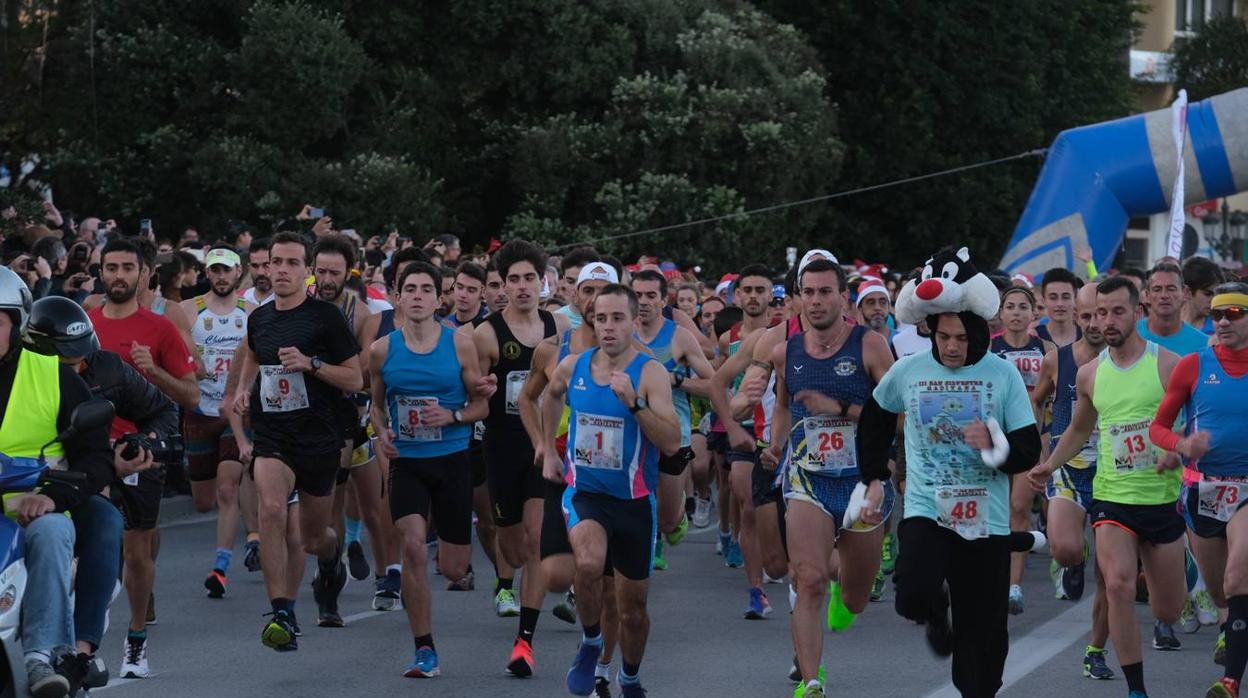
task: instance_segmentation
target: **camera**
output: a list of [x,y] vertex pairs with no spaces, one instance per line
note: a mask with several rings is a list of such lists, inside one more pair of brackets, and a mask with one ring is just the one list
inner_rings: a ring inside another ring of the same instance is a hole
[[185,450],[183,439],[181,435],[174,435],[163,438],[153,438],[137,432],[124,435],[118,439],[118,443],[124,443],[125,447],[120,456],[127,460],[131,460],[138,456],[141,449],[147,449],[151,454],[154,462],[167,466],[180,464],[184,458]]

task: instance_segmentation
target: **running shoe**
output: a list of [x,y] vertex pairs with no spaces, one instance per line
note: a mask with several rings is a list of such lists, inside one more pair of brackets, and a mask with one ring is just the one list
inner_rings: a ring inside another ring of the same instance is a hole
[[841,587],[838,582],[830,582],[829,587],[829,600],[827,616],[827,623],[828,629],[834,632],[842,632],[852,626],[857,616],[844,605]]
[[731,549],[732,537],[730,532],[726,533],[722,531],[719,531],[716,546],[716,555],[727,556],[727,551]]
[[36,698],[60,698],[67,695],[70,689],[69,680],[64,676],[58,673],[48,662],[33,658],[25,660],[25,668],[27,675],[29,693]]
[[1219,633],[1214,649],[1213,661],[1216,665],[1225,666],[1226,645],[1225,632],[1223,631]]
[[363,547],[359,541],[352,541],[347,547],[347,556],[349,573],[351,578],[357,581],[362,581],[368,579],[371,573],[371,569],[365,555]]
[[801,673],[797,663],[797,658],[795,654],[788,674],[788,680],[795,682],[800,682],[801,678]]
[[292,651],[297,650],[296,634],[291,615],[285,610],[266,614],[266,616],[271,616],[271,620],[267,621],[262,631],[261,640],[264,645],[278,651]]
[[1199,589],[1194,595],[1195,610],[1200,624],[1206,626],[1218,625],[1218,613],[1210,593],[1205,589]]
[[1067,594],[1063,577],[1066,573],[1066,569],[1059,565],[1055,560],[1051,559],[1049,567],[1050,578],[1054,587],[1055,598],[1058,600],[1071,600]]
[[157,618],[154,594],[154,591],[149,594],[149,599],[145,619],[145,625],[157,625]]
[[896,562],[895,557],[896,553],[895,546],[895,539],[892,533],[890,532],[885,534],[882,546],[880,571],[885,575],[891,575],[894,571]]
[[432,647],[422,647],[416,651],[413,661],[405,671],[404,676],[408,678],[432,678],[440,675],[437,653]]
[[744,564],[742,552],[737,541],[730,539],[724,554],[726,566],[732,568],[740,568]]
[[1009,590],[1008,603],[1008,610],[1010,615],[1018,615],[1024,612],[1025,608],[1023,593],[1020,585],[1011,585]]
[[1201,624],[1196,612],[1193,600],[1189,595],[1179,617],[1179,628],[1186,634],[1192,634],[1197,632],[1200,628]]
[[664,556],[664,543],[661,537],[655,540],[653,548],[652,569],[659,571],[666,570],[668,566]]
[[1086,563],[1082,562],[1080,564],[1064,569],[1062,576],[1063,591],[1067,600],[1076,601],[1081,600],[1084,591],[1085,583],[1085,575]]
[[1149,698],[1145,692],[1133,690],[1128,693],[1128,698]]
[[825,691],[823,685],[817,681],[813,681],[805,685],[799,681],[794,692],[794,698],[825,698]]
[[520,606],[515,597],[514,592],[510,589],[500,589],[497,593],[494,599],[494,605],[497,617],[515,617],[520,615]]
[[692,522],[695,528],[703,529],[709,526],[709,520],[711,505],[710,498],[696,498],[695,509],[692,518]]
[[1226,676],[1214,683],[1206,693],[1204,698],[1238,698],[1239,682],[1234,679],[1227,677]]
[[1154,625],[1153,640],[1152,645],[1154,649],[1165,651],[1176,651],[1181,649],[1181,644],[1176,635],[1172,626],[1155,619]]
[[220,569],[213,569],[208,577],[204,580],[204,586],[207,590],[208,594],[208,598],[219,599],[224,597],[227,584],[227,580],[225,575]]
[[870,592],[870,601],[875,602],[880,602],[883,598],[885,589],[886,577],[882,569],[876,572],[877,573]]
[[82,682],[82,689],[102,688],[108,684],[110,677],[108,670],[102,657],[97,655],[89,658],[86,665],[86,672]]
[[953,651],[953,632],[950,628],[947,613],[938,618],[927,622],[925,630],[926,639],[933,652],[939,657],[949,657]]
[[1090,646],[1086,650],[1083,662],[1083,676],[1089,678],[1100,680],[1110,680],[1114,678],[1114,673],[1108,666],[1106,660],[1106,653],[1104,649],[1095,649]]
[[261,564],[259,546],[259,540],[252,540],[246,542],[244,549],[244,554],[243,561],[246,568],[249,572],[261,571]]
[[376,579],[376,589],[372,603],[373,610],[380,611],[390,611],[396,608],[401,598],[401,573],[396,570],[388,570],[385,576]]
[[295,612],[292,609],[289,613],[289,621],[291,626],[292,626],[295,637],[302,637],[303,634],[300,626],[299,626]]
[[470,569],[466,572],[464,576],[458,580],[452,581],[448,581],[447,588],[448,591],[471,591],[475,590],[475,572]]
[[123,660],[119,672],[120,678],[144,679],[149,678],[151,674],[147,656],[147,638],[138,640],[127,636],[124,640]]
[[595,668],[603,650],[602,644],[587,644],[581,642],[572,664],[566,675],[566,688],[572,695],[587,696],[593,694],[595,682]]
[[323,627],[343,627],[345,623],[338,611],[338,597],[347,582],[348,573],[345,565],[341,559],[341,555],[335,555],[332,562],[328,563],[318,562],[318,571],[311,584],[318,607],[318,626]]
[[610,687],[611,684],[608,678],[599,676],[595,678],[594,691],[592,695],[596,698],[612,698]]
[[565,593],[564,599],[553,607],[552,614],[557,618],[569,624],[575,624],[577,620],[575,594],[571,590]]
[[749,590],[749,603],[744,615],[745,619],[752,620],[758,620],[763,619],[772,613],[772,609],[767,597],[759,587],[754,587]]
[[521,678],[528,678],[533,674],[535,665],[532,648],[529,642],[521,638],[516,638],[506,670],[508,674]]
[[679,525],[672,531],[664,535],[668,545],[675,546],[680,544],[687,534],[689,527],[689,521],[687,516],[682,516]]
[[629,684],[619,683],[619,686],[621,698],[646,698],[647,693],[640,683],[635,683]]

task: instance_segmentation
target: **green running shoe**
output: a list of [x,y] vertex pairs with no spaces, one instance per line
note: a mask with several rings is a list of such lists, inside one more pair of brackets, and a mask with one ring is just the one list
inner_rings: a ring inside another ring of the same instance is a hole
[[661,538],[655,542],[652,564],[652,568],[659,571],[666,570],[668,566],[664,556],[664,544]]
[[665,534],[667,544],[674,546],[678,545],[682,542],[688,531],[689,523],[687,516],[682,516],[680,523],[676,529],[669,533]]
[[1213,660],[1216,665],[1225,666],[1226,652],[1226,645],[1225,634],[1224,631],[1219,633],[1214,649]]
[[896,541],[892,533],[890,532],[884,536],[882,547],[880,571],[885,575],[890,575],[894,572],[896,561]]
[[882,600],[885,588],[886,577],[882,569],[878,571],[872,586],[870,594],[870,600],[873,602],[878,602]]
[[842,632],[851,627],[856,617],[845,605],[843,601],[839,582],[831,582],[829,588],[829,601],[827,619],[828,629],[834,632]]

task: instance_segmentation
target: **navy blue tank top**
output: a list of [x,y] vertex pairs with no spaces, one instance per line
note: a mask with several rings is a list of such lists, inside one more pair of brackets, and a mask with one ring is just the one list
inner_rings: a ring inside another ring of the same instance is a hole
[[[804,347],[804,332],[795,335],[786,343],[785,383],[792,397],[804,390],[815,391],[843,403],[863,405],[875,387],[863,360],[863,341],[868,329],[861,325],[853,327],[842,347],[831,358],[813,359]],[[856,439],[858,423],[838,415],[810,415],[804,403],[791,397],[790,407],[793,427],[789,444],[789,454],[799,461],[790,464],[827,476],[858,478]]]
[[[1052,408],[1051,439],[1051,446],[1055,447],[1072,420],[1077,398],[1077,375],[1079,367],[1074,357],[1073,344],[1058,348],[1057,359],[1058,364],[1055,391]],[[1095,430],[1078,455],[1068,463],[1079,470],[1095,465],[1099,435]]]

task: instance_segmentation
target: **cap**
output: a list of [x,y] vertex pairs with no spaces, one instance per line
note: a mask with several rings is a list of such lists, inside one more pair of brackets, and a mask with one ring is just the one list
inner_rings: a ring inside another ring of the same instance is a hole
[[773,284],[772,293],[772,298],[781,300],[785,298],[786,294],[785,287],[781,284]]
[[822,256],[835,264],[839,264],[837,258],[830,251],[823,249],[812,249],[804,254],[798,266],[798,275],[800,276],[808,264],[813,261],[815,257]]
[[1011,278],[1011,281],[1023,283],[1026,288],[1030,289],[1034,287],[1034,282],[1031,276],[1022,272],[1014,274]]
[[589,281],[604,281],[614,284],[619,284],[618,274],[612,266],[602,262],[592,262],[582,267],[578,275],[576,284],[578,287],[583,283]]
[[873,278],[865,278],[859,286],[858,285],[856,304],[860,305],[867,296],[878,293],[887,297],[889,295],[887,289],[881,280]]
[[223,265],[232,268],[240,266],[241,262],[239,255],[235,252],[224,248],[216,248],[211,250],[204,256],[203,261],[206,267],[210,267],[214,265]]

